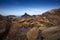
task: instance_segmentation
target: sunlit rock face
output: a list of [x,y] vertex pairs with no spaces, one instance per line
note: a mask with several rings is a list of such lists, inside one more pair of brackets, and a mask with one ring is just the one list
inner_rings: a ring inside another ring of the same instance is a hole
[[49,12],[56,15],[60,16],[60,8],[56,8],[58,9],[53,9],[49,11],[47,12]]
[[36,37],[37,39],[39,29],[37,27],[33,27],[31,30],[30,29],[28,33],[27,31],[27,36],[28,40],[36,40]]
[[42,14],[42,16],[45,16],[48,20],[49,18],[49,21],[54,23],[56,25],[60,25],[60,8],[56,9],[53,9]]

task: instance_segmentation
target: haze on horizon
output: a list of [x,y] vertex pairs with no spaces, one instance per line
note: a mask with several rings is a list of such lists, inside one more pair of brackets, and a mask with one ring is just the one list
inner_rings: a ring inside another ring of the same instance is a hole
[[42,13],[52,9],[59,8],[60,8],[60,0],[0,0],[0,14],[5,15],[19,15],[17,16],[22,15],[25,13],[25,12],[31,15],[37,15],[42,14]]

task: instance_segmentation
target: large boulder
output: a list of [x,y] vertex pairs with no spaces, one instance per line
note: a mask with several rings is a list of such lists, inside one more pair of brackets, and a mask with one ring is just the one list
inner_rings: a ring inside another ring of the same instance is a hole
[[27,32],[27,36],[28,40],[36,40],[36,37],[37,39],[39,29],[37,27],[33,27],[32,29]]
[[45,29],[47,30],[42,31],[42,34],[44,38],[44,40],[60,40],[60,27],[51,27],[49,28]]

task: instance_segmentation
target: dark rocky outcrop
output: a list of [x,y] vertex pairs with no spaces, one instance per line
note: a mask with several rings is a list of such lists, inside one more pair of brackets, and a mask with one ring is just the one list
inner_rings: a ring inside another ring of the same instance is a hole
[[12,24],[10,19],[8,17],[0,15],[0,40],[2,40],[6,39],[7,36],[10,29],[11,25]]
[[20,17],[22,18],[30,18],[31,16],[29,14],[25,13],[25,14]]

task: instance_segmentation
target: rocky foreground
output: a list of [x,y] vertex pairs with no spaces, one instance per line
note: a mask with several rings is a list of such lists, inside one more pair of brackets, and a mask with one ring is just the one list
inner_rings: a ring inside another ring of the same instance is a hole
[[53,9],[44,13],[41,15],[35,15],[31,16],[26,13],[19,18],[17,18],[17,17],[13,15],[5,16],[0,15],[0,40],[60,40],[60,8],[56,9]]

